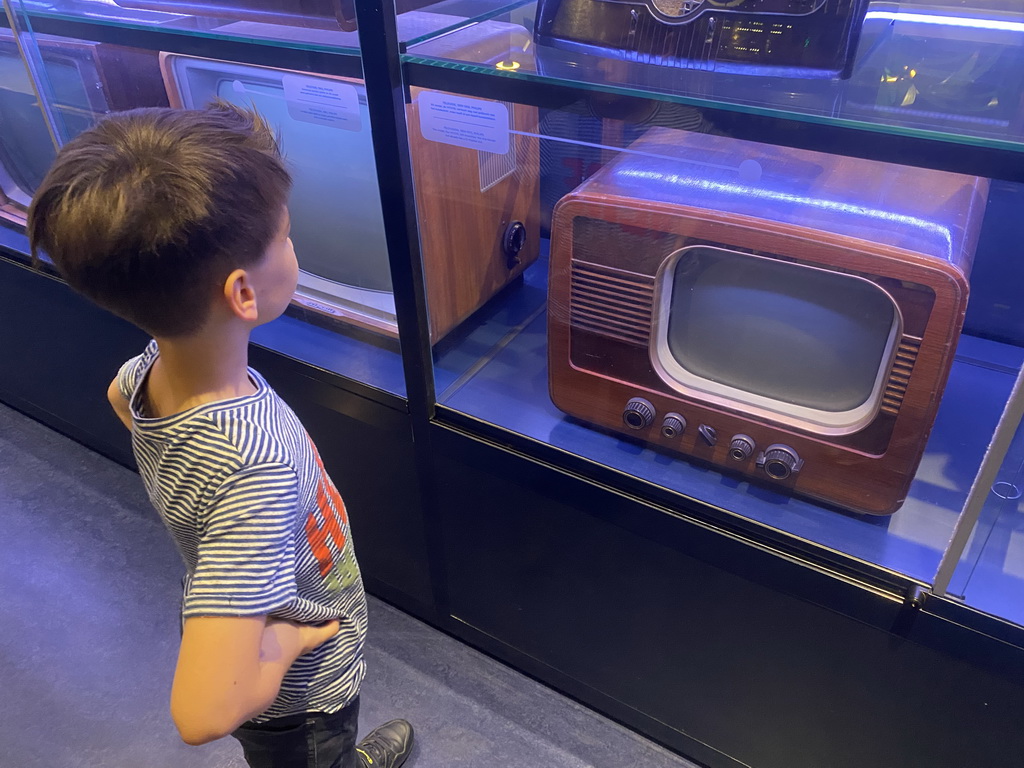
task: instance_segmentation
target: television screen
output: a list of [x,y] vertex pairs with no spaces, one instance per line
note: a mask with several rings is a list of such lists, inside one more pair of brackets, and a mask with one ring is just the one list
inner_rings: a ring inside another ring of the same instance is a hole
[[290,204],[293,242],[301,270],[300,293],[393,320],[395,310],[364,88],[349,81],[224,62],[169,56],[182,106],[199,109],[216,97],[258,111],[277,130],[294,182]]
[[878,285],[860,277],[713,247],[695,246],[679,251],[664,271],[660,312],[665,316],[657,357],[666,372],[685,389],[697,390],[742,404],[778,411],[830,429],[854,428],[877,409],[901,323],[892,300]]

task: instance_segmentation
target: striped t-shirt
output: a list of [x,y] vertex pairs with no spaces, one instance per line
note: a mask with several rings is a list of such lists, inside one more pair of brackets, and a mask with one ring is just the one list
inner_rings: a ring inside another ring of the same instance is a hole
[[165,418],[146,417],[142,384],[159,353],[155,341],[141,355],[125,363],[118,377],[120,392],[130,401],[134,452],[147,492],[183,557],[187,569],[182,610],[183,619],[198,616],[271,616],[310,624],[340,618],[340,632],[311,653],[301,656],[286,674],[276,701],[256,721],[306,712],[336,712],[356,697],[364,672],[363,650],[367,617],[365,595],[353,549],[345,507],[309,437],[297,417],[256,372],[248,371],[256,394],[205,404]]

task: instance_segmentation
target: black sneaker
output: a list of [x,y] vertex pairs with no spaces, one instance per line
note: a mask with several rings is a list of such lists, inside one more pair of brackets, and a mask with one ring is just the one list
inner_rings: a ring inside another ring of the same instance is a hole
[[414,735],[412,725],[405,720],[397,719],[388,722],[372,730],[356,747],[363,768],[400,768],[408,757],[412,749]]

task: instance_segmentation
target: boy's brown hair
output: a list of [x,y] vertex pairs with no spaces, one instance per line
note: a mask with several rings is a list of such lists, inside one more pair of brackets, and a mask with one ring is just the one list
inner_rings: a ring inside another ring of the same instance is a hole
[[192,334],[205,322],[211,303],[232,270],[258,263],[277,232],[292,183],[271,128],[256,114],[220,101],[206,110],[140,109],[109,116],[65,145],[38,189],[28,213],[28,233],[34,258],[42,249],[73,288],[156,337],[175,337]]

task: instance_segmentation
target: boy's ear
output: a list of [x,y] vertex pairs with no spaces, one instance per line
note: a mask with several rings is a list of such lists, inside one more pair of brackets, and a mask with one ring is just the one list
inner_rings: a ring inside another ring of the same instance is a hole
[[246,322],[255,322],[258,318],[258,309],[255,289],[247,272],[242,269],[236,269],[229,274],[224,283],[223,292],[227,307],[234,316]]

